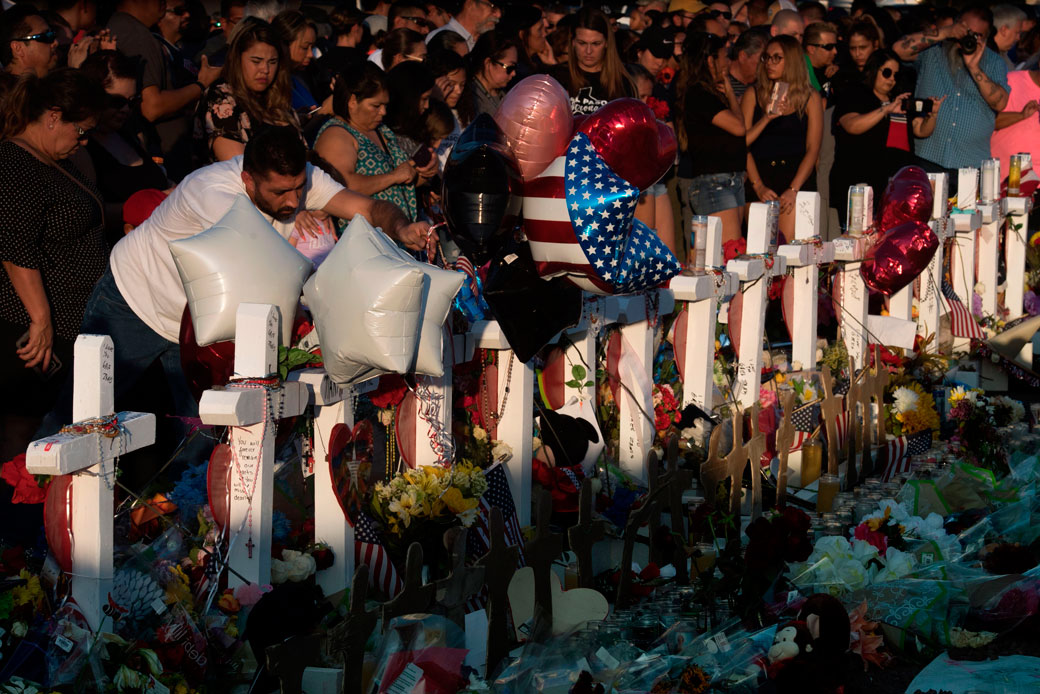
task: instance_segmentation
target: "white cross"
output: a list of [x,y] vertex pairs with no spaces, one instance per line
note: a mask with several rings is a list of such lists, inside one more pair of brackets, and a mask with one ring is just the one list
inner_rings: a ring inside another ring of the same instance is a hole
[[[852,359],[856,370],[863,368],[867,351],[868,295],[866,286],[859,271],[866,251],[862,235],[856,234],[847,234],[833,241],[836,262],[842,262],[841,293],[838,303],[841,314],[841,332],[849,355]],[[865,186],[866,190],[864,205],[868,215],[872,214],[873,193],[869,186]]]
[[[786,257],[775,254],[772,268],[767,268],[764,260],[759,257],[731,259],[726,268],[740,279],[743,296],[743,306],[741,320],[739,359],[735,388],[735,397],[742,406],[749,407],[758,402],[761,377],[763,340],[767,302],[768,281],[771,276],[783,275],[786,270]],[[752,202],[749,215],[747,253],[755,256],[769,252],[770,240],[776,236],[776,217],[770,215],[769,204]]]
[[654,440],[654,412],[652,394],[655,350],[655,328],[649,322],[671,313],[674,308],[674,295],[669,289],[652,289],[638,294],[608,297],[608,313],[616,316],[616,322],[620,325],[621,353],[618,376],[621,383],[619,408],[619,467],[641,484],[648,483],[649,477],[646,462]]
[[941,296],[941,286],[944,263],[943,258],[945,241],[952,234],[953,224],[947,215],[948,179],[945,173],[929,174],[934,193],[932,218],[929,224],[939,241],[936,251],[927,268],[920,276],[918,324],[918,334],[924,337],[934,334],[935,339],[930,349],[937,353],[939,346],[939,319],[945,312],[944,302]]
[[[270,583],[272,537],[274,444],[277,419],[301,415],[308,403],[308,392],[303,383],[290,381],[267,387],[232,383],[223,389],[206,390],[200,402],[200,417],[205,424],[231,427],[232,451],[230,522],[229,527],[230,541],[229,564],[242,578],[232,572],[228,577],[229,585],[234,588],[245,580],[262,584]],[[278,374],[279,310],[274,305],[241,303],[236,314],[235,378],[265,379]]]
[[[467,350],[471,355],[476,348],[498,350],[497,368],[496,399],[501,417],[498,422],[495,438],[509,445],[513,452],[512,457],[504,465],[520,525],[525,526],[531,523],[532,493],[533,419],[531,413],[534,408],[534,373],[533,362],[524,365],[512,351],[497,321],[476,321],[466,337]],[[511,378],[507,378],[510,362],[512,366]],[[503,401],[507,407],[502,409]]]
[[[1006,208],[1007,221],[1006,252],[1006,269],[1007,287],[1005,295],[1005,304],[1008,310],[1008,319],[1012,320],[1023,315],[1023,306],[1025,283],[1026,250],[1030,235],[1028,219],[1033,204],[1030,197],[1006,197],[1004,201]],[[1031,348],[1027,343],[1027,349]]]
[[[92,630],[99,632],[113,579],[113,525],[116,460],[121,455],[154,443],[156,419],[151,413],[121,412],[117,416],[119,434],[111,438],[99,433],[61,433],[33,442],[26,452],[26,469],[33,474],[56,475],[73,474],[71,531],[72,535],[72,595],[83,612]],[[114,415],[114,345],[110,336],[80,335],[75,342],[73,420],[78,424]]]
[[[687,303],[685,347],[681,355],[677,352],[676,356],[683,358],[683,408],[693,403],[708,414],[714,407],[714,372],[715,340],[719,302],[724,297],[733,295],[739,288],[737,276],[725,270],[717,270],[711,273],[689,275],[685,274],[673,277],[668,284],[676,300]],[[721,220],[715,217],[708,217],[705,238],[705,267],[722,268]],[[676,342],[682,344],[681,336],[677,335]]]
[[[968,167],[960,169],[958,173],[958,208],[963,211],[951,215],[954,232],[950,263],[951,281],[954,290],[969,312],[973,314],[973,298],[975,282],[975,263],[976,235],[982,224],[982,212],[977,208],[976,199],[978,169]],[[970,345],[970,338],[955,337],[953,343],[955,351],[967,351]]]
[[[834,245],[830,242],[820,242],[821,196],[815,192],[798,192],[796,198],[795,239],[803,243],[780,246],[778,253],[786,258],[787,267],[795,267],[793,275],[788,281],[794,282],[794,305],[792,347],[792,362],[800,362],[802,370],[815,370],[818,318],[819,280],[817,266],[834,261]],[[817,243],[804,243],[813,238]]]

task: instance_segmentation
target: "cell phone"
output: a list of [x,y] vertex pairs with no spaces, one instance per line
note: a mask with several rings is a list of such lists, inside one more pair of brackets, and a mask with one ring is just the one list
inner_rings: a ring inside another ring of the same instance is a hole
[[[62,369],[62,363],[55,353],[52,352],[50,363],[45,373],[39,364],[31,369],[36,373],[45,381],[49,380]],[[28,343],[30,335],[28,330],[15,342],[15,350],[21,349]]]
[[423,144],[416,148],[416,149],[410,156],[410,158],[418,168],[423,168],[432,160],[432,154],[429,148]]
[[918,115],[927,115],[932,112],[934,103],[932,99],[929,98],[925,99],[912,99],[911,110]]
[[771,115],[779,113],[780,106],[788,92],[789,84],[782,81],[777,81],[774,85],[767,108],[767,113]]

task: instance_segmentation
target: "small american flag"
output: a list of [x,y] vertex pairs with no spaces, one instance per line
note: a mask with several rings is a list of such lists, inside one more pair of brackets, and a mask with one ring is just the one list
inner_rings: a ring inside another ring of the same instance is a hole
[[910,471],[910,460],[911,456],[924,454],[931,447],[932,435],[931,430],[925,430],[911,435],[901,436],[887,442],[888,464],[882,476],[883,481],[889,481],[896,475]]
[[525,183],[523,210],[526,230],[533,258],[542,277],[565,276],[582,289],[598,294],[628,293],[655,287],[681,271],[681,265],[652,230],[633,218],[640,191],[616,175],[605,163],[584,133],[579,133],[571,142],[567,154],[559,157],[541,174]]
[[519,546],[518,561],[518,568],[525,566],[525,559],[523,551],[524,539],[518,520],[512,495],[505,470],[501,463],[497,463],[484,472],[488,485],[487,489],[480,499],[477,518],[467,537],[467,553],[475,560],[486,553],[490,546],[490,517],[492,508],[499,508],[503,516],[505,538],[508,544]]
[[956,337],[963,337],[982,340],[986,337],[985,333],[971,315],[948,281],[944,279],[942,283],[941,290],[950,312],[951,326],[951,333]]
[[389,597],[395,596],[402,588],[403,584],[389,555],[386,550],[379,532],[374,522],[365,512],[361,511],[354,527],[355,537],[355,566],[366,564],[369,568],[369,583],[378,587]]

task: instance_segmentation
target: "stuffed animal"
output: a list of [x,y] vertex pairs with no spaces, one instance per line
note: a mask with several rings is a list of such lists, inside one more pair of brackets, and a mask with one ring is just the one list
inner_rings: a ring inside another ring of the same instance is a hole
[[792,621],[780,626],[775,635],[773,644],[767,653],[769,662],[767,673],[771,680],[771,688],[766,691],[774,691],[778,694],[826,694],[831,691],[821,682],[817,673],[821,659],[813,643],[812,635],[806,623],[802,621]]
[[[576,514],[578,506],[578,498],[582,481],[592,469],[583,464],[589,456],[591,447],[596,457],[602,448],[602,440],[596,428],[585,418],[574,416],[559,411],[545,410],[539,419],[539,428],[542,446],[535,451],[532,472],[534,481],[551,492],[554,514]],[[593,493],[597,494],[602,486],[598,478],[592,478]]]
[[805,622],[799,621],[793,621],[787,623],[778,629],[774,637],[773,644],[768,652],[768,658],[771,666],[797,657],[801,655],[807,655],[813,653],[813,640],[811,632]]

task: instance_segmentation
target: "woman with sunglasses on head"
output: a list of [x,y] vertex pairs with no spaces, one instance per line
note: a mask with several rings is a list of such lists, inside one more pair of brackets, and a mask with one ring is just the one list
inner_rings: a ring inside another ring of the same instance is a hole
[[413,61],[422,62],[426,59],[427,47],[420,33],[405,28],[398,28],[386,34],[382,41],[379,66],[388,71],[406,61]]
[[[766,44],[756,82],[743,96],[742,107],[748,148],[746,197],[749,202],[778,200],[780,204],[779,230],[786,241],[794,238],[794,205],[797,193],[802,190],[812,191],[816,188],[815,171],[822,138],[823,111],[821,95],[811,87],[804,54],[799,43],[793,36],[779,35],[771,38]],[[786,88],[786,95],[781,99],[773,97]]]
[[89,296],[107,266],[108,250],[104,241],[104,217],[102,195],[67,159],[84,145],[104,106],[105,96],[101,88],[76,69],[58,69],[40,79],[34,75],[23,76],[7,96],[0,131],[0,254],[4,271],[0,273],[0,379],[15,397],[6,398],[0,410],[7,425],[9,416],[16,416],[23,428],[6,430],[5,441],[23,436],[22,451],[41,416],[49,410],[72,362],[72,345],[77,336]]
[[206,91],[197,109],[194,134],[198,158],[205,164],[227,160],[242,153],[255,128],[262,124],[275,125],[297,125],[297,119],[291,108],[291,85],[285,50],[279,35],[269,23],[251,17],[240,22],[232,38],[220,79]]
[[492,30],[481,35],[469,55],[469,77],[458,107],[459,118],[463,125],[468,125],[478,114],[485,113],[494,115],[505,94],[506,88],[516,73],[518,61],[518,49],[516,43],[497,30]]
[[729,79],[729,61],[725,39],[708,33],[689,34],[683,45],[683,60],[677,80],[676,103],[677,135],[681,149],[689,154],[693,164],[693,179],[689,189],[693,214],[718,217],[722,223],[723,242],[740,239],[741,235],[742,212],[745,202],[744,181],[747,162],[744,118]]
[[[913,162],[907,120],[906,103],[909,93],[894,94],[900,69],[898,57],[889,50],[883,49],[873,53],[864,65],[863,82],[856,88],[847,90],[838,96],[834,114],[836,147],[834,165],[831,171],[831,188],[842,225],[846,225],[847,206],[845,202],[849,186],[863,182],[870,184],[878,200],[890,176],[903,166]],[[915,138],[927,138],[934,132],[938,110],[946,96],[934,100],[930,114],[914,117],[910,124]]]
[[416,165],[400,146],[394,133],[383,123],[389,100],[389,88],[386,74],[375,64],[367,61],[362,65],[336,77],[332,103],[334,115],[323,125],[316,138],[314,149],[317,154],[334,166],[343,177],[352,191],[395,204],[413,221],[416,216],[415,182],[418,176]]
[[80,157],[76,162],[84,172],[100,189],[105,205],[108,239],[110,246],[123,235],[122,204],[137,191],[148,189],[166,190],[170,185],[165,173],[144,150],[136,133],[127,129],[133,106],[139,99],[137,88],[137,68],[135,62],[115,50],[98,51],[88,57],[80,69],[93,83],[104,89],[106,96],[106,106],[100,114],[85,147],[87,157]]
[[571,96],[572,113],[586,115],[591,114],[610,101],[619,98],[636,96],[636,89],[619,55],[610,21],[599,9],[585,7],[575,15],[572,39],[569,45],[567,64],[556,70],[554,74]]

